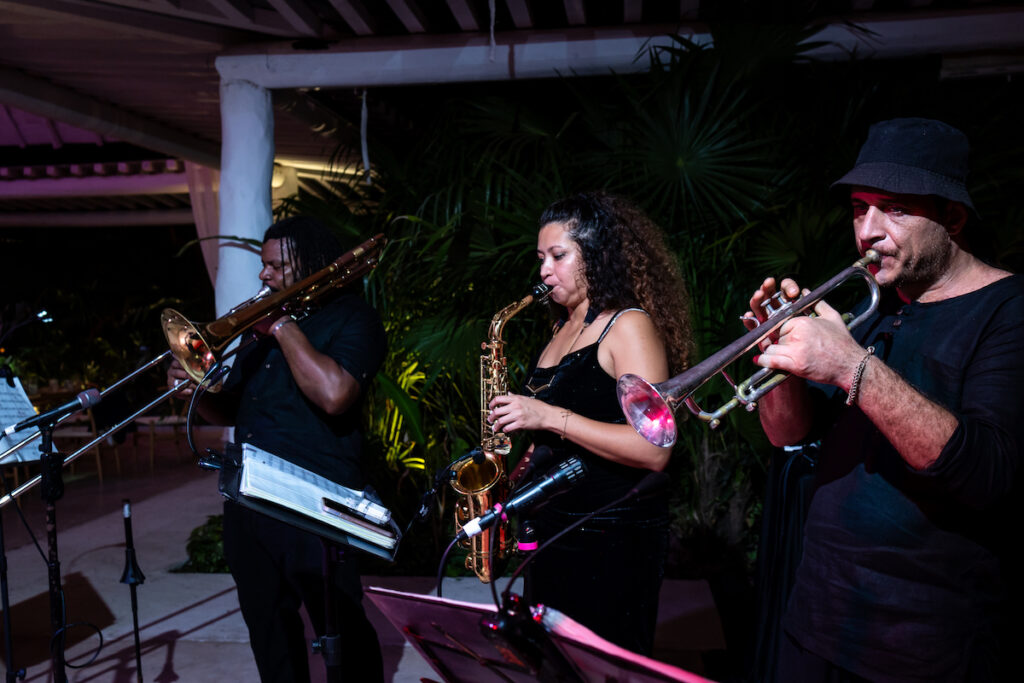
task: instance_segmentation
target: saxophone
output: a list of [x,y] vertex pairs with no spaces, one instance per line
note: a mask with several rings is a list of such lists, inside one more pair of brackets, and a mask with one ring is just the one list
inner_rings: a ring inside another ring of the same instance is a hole
[[[502,331],[507,321],[535,301],[545,301],[551,289],[547,285],[537,284],[532,293],[502,309],[492,318],[489,328],[488,341],[481,344],[484,353],[480,358],[480,402],[481,447],[469,457],[463,458],[451,467],[451,485],[460,496],[455,506],[455,532],[459,532],[465,523],[487,512],[497,503],[503,503],[508,496],[509,486],[506,458],[511,449],[511,440],[505,433],[495,431],[487,419],[489,412],[488,406],[493,397],[508,393],[507,368]],[[492,571],[500,575],[505,563],[514,549],[514,540],[509,532],[507,521],[460,543],[468,549],[465,566],[476,574],[481,582],[488,583],[492,580]],[[495,551],[493,563],[490,552],[493,533],[498,535],[493,540]]]

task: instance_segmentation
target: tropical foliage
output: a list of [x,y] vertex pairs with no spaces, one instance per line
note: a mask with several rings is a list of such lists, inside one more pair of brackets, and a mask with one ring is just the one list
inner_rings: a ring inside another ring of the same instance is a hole
[[[1002,114],[1001,132],[1012,130],[1012,97],[995,89],[934,81],[932,63],[817,63],[802,56],[815,45],[813,29],[732,25],[714,28],[714,47],[700,46],[677,37],[675,46],[646,54],[650,69],[639,75],[467,87],[447,97],[437,111],[410,113],[408,138],[368,141],[375,164],[372,185],[352,185],[343,207],[325,199],[300,195],[288,209],[331,218],[350,236],[383,230],[390,241],[379,268],[369,280],[370,297],[385,316],[391,349],[383,377],[370,398],[373,435],[388,466],[378,477],[399,483],[383,494],[396,509],[411,508],[437,472],[479,440],[478,357],[491,315],[526,293],[536,276],[533,256],[537,216],[549,202],[572,191],[599,188],[632,196],[666,229],[687,281],[699,360],[743,332],[737,320],[753,287],[766,275],[793,275],[812,286],[854,260],[846,210],[828,194],[827,182],[849,168],[869,122],[901,114],[942,117],[964,128],[982,150],[999,135],[974,116],[962,92],[983,93]],[[683,423],[674,459],[676,574],[700,575],[726,561],[748,566],[753,556],[766,462],[771,453],[752,414],[732,413],[717,432],[694,420]],[[1020,177],[1021,146],[1001,146],[980,173],[976,196],[1007,229],[993,231],[995,248],[1003,258],[1019,262],[1022,246],[1019,209],[1005,208],[1005,184]],[[547,333],[546,312],[528,308],[505,328],[512,386]],[[443,506],[428,534],[410,533],[402,567],[433,571],[439,549],[450,537],[451,511]],[[702,400],[714,405],[728,392],[723,383],[712,382]],[[732,376],[750,374],[750,362],[739,362]],[[685,546],[696,538],[702,551],[689,553]],[[406,105],[423,92],[405,91]],[[442,502],[453,494],[441,486]]]

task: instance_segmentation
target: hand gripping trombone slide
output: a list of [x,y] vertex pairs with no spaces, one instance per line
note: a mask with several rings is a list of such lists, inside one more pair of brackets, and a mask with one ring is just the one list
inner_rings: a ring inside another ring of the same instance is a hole
[[[718,427],[722,417],[741,405],[749,411],[756,409],[756,402],[788,377],[788,373],[762,368],[737,385],[724,373],[725,368],[778,329],[792,317],[806,313],[847,280],[858,276],[863,278],[868,287],[870,300],[867,310],[847,322],[847,328],[852,330],[876,311],[880,295],[878,284],[866,266],[880,261],[880,256],[873,250],[867,250],[863,257],[811,292],[793,301],[777,294],[780,307],[769,310],[769,319],[692,368],[661,383],[653,384],[636,375],[627,374],[618,379],[617,392],[621,407],[630,425],[650,443],[663,447],[670,447],[675,443],[677,430],[674,415],[679,405],[684,402],[691,412],[714,429]],[[693,398],[694,393],[713,376],[721,373],[734,389],[734,396],[714,412],[708,412],[700,408]],[[853,317],[845,313],[844,318]]]
[[[220,318],[205,324],[192,323],[173,309],[165,309],[160,318],[170,349],[119,380],[100,393],[100,398],[120,389],[140,374],[158,365],[172,355],[196,382],[200,382],[211,368],[231,355],[227,348],[233,340],[262,321],[274,316],[306,313],[318,298],[352,282],[375,268],[387,240],[380,233],[346,253],[324,268],[283,290],[272,293],[265,287],[252,298],[240,304]],[[63,459],[63,465],[68,464],[98,444],[108,436],[117,432],[179,391],[184,381],[171,388]],[[0,509],[41,481],[41,476],[37,475],[0,498]],[[0,454],[0,462],[38,437],[40,431],[33,431],[21,441]],[[54,423],[59,425],[69,418],[70,414]]]

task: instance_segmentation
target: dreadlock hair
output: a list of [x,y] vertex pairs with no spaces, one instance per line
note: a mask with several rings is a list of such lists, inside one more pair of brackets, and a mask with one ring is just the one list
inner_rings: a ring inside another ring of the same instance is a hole
[[274,239],[281,240],[282,245],[287,242],[288,261],[296,282],[326,267],[344,253],[341,245],[334,233],[318,220],[307,216],[293,216],[276,222],[267,229],[263,238],[264,243]]
[[586,192],[559,200],[549,206],[540,217],[539,228],[551,223],[564,223],[570,237],[579,246],[583,265],[582,275],[591,309],[598,312],[639,306],[647,312],[666,346],[670,370],[674,374],[687,369],[693,348],[692,333],[686,289],[674,256],[668,249],[661,229],[634,203],[624,198],[600,192]]

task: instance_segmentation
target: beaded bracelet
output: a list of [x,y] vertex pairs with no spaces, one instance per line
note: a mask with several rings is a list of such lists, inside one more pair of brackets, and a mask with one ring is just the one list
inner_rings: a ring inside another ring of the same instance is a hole
[[271,336],[274,336],[280,327],[288,323],[292,322],[296,322],[295,318],[290,315],[285,318],[281,320],[276,323],[271,327],[270,332]]
[[865,354],[856,368],[846,402],[846,405],[853,405],[858,394],[863,374],[865,370],[867,361],[873,354],[875,350],[873,346],[869,346],[866,350]]

